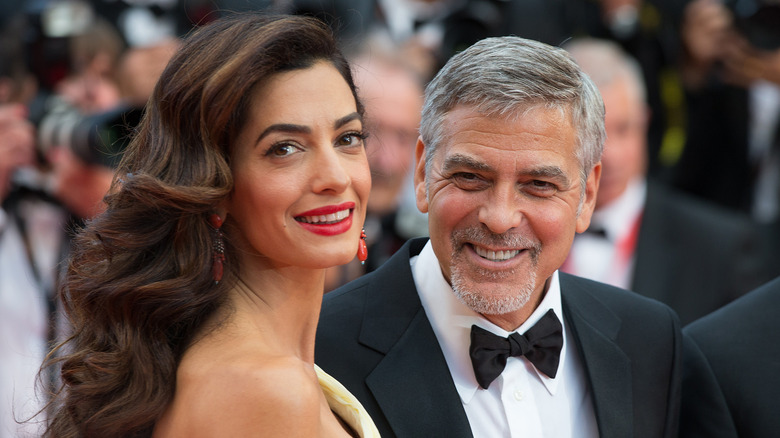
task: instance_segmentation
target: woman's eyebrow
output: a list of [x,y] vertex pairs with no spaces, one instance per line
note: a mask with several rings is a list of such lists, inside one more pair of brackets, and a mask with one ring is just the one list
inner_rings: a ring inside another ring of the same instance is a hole
[[[264,130],[257,139],[256,143],[259,143],[263,138],[272,133],[277,132],[300,134],[310,134],[312,131],[310,127],[302,125],[281,123],[271,125]],[[334,129],[338,129],[350,122],[357,119],[362,121],[361,116],[356,112],[354,112],[336,120],[334,123]]]
[[263,138],[272,133],[279,132],[291,133],[304,134],[311,134],[311,128],[302,125],[290,124],[273,124],[268,127],[261,133],[256,142],[259,143]]

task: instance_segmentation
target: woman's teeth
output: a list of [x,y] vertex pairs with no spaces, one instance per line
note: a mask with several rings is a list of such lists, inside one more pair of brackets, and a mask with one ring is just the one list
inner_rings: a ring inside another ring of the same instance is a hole
[[494,251],[481,248],[483,247],[474,246],[476,253],[480,256],[486,259],[493,261],[504,261],[509,259],[515,256],[521,252],[519,250]]
[[336,223],[344,219],[349,216],[350,209],[346,209],[332,214],[315,216],[305,216],[297,217],[296,220],[302,222],[313,224],[329,224]]

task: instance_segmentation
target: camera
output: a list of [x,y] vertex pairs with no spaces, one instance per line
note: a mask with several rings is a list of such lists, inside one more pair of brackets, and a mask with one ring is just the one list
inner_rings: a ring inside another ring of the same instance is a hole
[[734,14],[736,27],[752,46],[760,49],[772,51],[780,48],[780,3],[763,0],[734,0],[729,6]]
[[130,141],[135,130],[143,115],[143,108],[126,105],[121,105],[100,113],[89,115],[83,115],[75,108],[63,101],[58,101],[40,122],[38,126],[38,145],[42,153],[54,147],[67,147],[80,159],[86,163],[106,166],[112,168],[116,167],[126,146]]

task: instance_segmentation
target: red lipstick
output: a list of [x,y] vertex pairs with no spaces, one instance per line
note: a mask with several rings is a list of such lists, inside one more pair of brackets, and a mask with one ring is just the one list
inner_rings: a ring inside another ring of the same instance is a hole
[[352,210],[355,206],[355,202],[345,202],[340,204],[334,205],[330,205],[314,209],[304,212],[298,214],[295,218],[306,216],[316,216],[332,214],[344,210]]
[[[355,207],[355,202],[345,202],[340,204],[324,206],[304,212],[295,216],[296,221],[304,228],[316,234],[328,236],[341,234],[347,231],[351,228],[352,224],[353,211]],[[313,217],[325,216],[335,214],[340,212],[346,212],[346,217],[332,221],[319,221],[320,218],[315,219]]]

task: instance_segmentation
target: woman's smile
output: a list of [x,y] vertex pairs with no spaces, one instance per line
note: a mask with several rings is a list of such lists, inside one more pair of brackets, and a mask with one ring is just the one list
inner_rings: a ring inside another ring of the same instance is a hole
[[352,213],[355,206],[355,202],[346,202],[336,205],[330,205],[307,211],[299,215],[295,216],[295,220],[304,228],[319,235],[334,235],[341,234],[349,230],[352,224]]
[[305,212],[295,217],[296,221],[314,224],[332,224],[341,221],[349,216],[355,205],[353,202],[349,202],[341,204],[323,207]]

